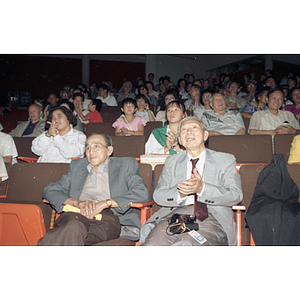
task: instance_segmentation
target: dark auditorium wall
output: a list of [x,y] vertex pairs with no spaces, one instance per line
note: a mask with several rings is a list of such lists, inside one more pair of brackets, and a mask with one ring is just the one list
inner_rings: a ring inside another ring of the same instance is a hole
[[[27,91],[31,91],[32,99],[38,96],[42,96],[46,98],[50,92],[55,92],[58,94],[66,83],[73,87],[77,83],[82,82],[82,64],[81,59],[77,59],[54,57],[46,57],[27,55],[0,55],[0,90]],[[124,80],[128,80],[135,84],[135,81],[138,76],[145,77],[145,63],[103,61],[90,60],[90,81],[96,81],[98,84],[105,80],[112,81],[118,90]]]

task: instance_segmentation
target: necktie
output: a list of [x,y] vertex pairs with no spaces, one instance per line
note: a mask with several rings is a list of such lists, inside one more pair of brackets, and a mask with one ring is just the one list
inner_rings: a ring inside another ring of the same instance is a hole
[[[207,205],[201,202],[197,201],[197,195],[195,192],[194,197],[194,214],[198,220],[202,222],[204,220],[208,217],[208,214]],[[195,159],[191,159],[192,165],[192,174],[194,169],[195,168],[197,163],[199,160],[199,158]]]

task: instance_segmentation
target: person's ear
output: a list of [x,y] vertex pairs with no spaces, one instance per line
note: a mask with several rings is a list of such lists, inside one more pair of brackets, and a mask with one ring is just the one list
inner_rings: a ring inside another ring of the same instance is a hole
[[110,157],[113,152],[113,146],[108,146],[108,154]]
[[207,141],[207,140],[209,136],[209,132],[205,130],[204,131],[204,142]]
[[121,111],[124,112],[123,106],[122,108],[121,106]]

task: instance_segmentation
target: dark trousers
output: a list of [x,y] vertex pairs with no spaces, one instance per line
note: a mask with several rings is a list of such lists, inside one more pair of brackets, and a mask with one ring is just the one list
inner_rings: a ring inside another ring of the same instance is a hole
[[104,241],[118,238],[121,230],[120,222],[118,216],[115,216],[109,208],[102,211],[102,220],[100,221],[89,219],[78,213],[66,212],[62,213],[60,217],[56,221],[53,228],[48,231],[45,236],[38,241],[38,246],[81,246],[85,245],[87,246]]

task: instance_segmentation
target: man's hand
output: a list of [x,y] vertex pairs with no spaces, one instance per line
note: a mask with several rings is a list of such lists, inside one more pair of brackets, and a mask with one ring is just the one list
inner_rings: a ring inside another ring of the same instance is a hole
[[292,133],[296,132],[296,130],[290,126],[288,125],[280,125],[282,126],[278,126],[275,131],[277,135],[278,134],[285,134]]
[[230,102],[226,105],[232,107],[233,107],[233,109],[237,110],[238,109],[236,103],[232,102]]
[[202,191],[204,183],[203,182],[202,178],[195,167],[193,170],[193,173],[190,178],[182,183],[177,185],[178,191],[180,195],[181,198],[192,194],[199,193]]

